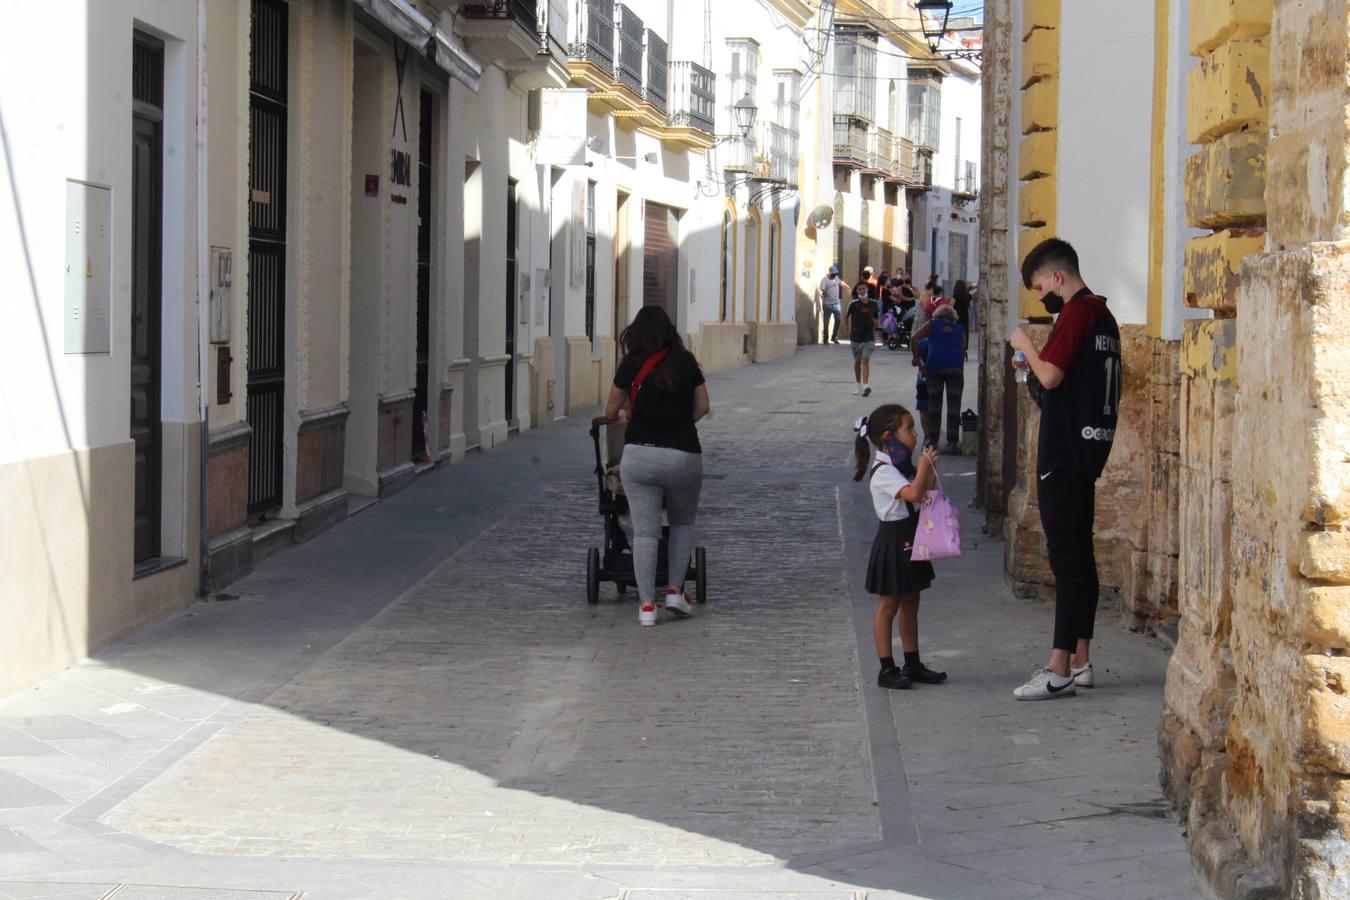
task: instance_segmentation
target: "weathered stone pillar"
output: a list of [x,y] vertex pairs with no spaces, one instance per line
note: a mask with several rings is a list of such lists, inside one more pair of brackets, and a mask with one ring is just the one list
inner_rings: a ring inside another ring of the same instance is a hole
[[978,460],[977,498],[984,510],[986,533],[1002,534],[1008,487],[1004,480],[1003,461],[1007,431],[1004,417],[1005,387],[1010,376],[1006,365],[1009,299],[1008,244],[1008,189],[1010,162],[1009,148],[1013,85],[1011,72],[1012,0],[987,0],[985,7],[982,82],[982,108],[983,132],[981,170],[979,333],[980,384],[978,412],[981,424]]
[[[1060,0],[1021,0],[1021,18],[1011,37],[1020,44],[1020,53],[1011,48],[1008,55],[1021,58],[1014,77],[1020,90],[1019,141],[1017,167],[1019,186],[1015,221],[1019,224],[1016,259],[1009,259],[1011,283],[1020,283],[1015,275],[1024,257],[1040,242],[1055,235],[1058,200],[1056,172],[1058,155]],[[1024,596],[1048,592],[1053,583],[1046,556],[1035,485],[1036,445],[1040,413],[1022,389],[1016,391],[1005,412],[1013,426],[1007,436],[1015,439],[1015,478],[1009,489],[1004,532],[1007,542],[1005,569],[1015,591]],[[1050,317],[1033,292],[1015,287],[1016,299],[1009,297],[1008,314],[1038,324],[1030,330],[1038,346],[1043,346],[1049,332]],[[1015,390],[1016,382],[1004,382]]]
[[[1318,898],[1350,896],[1350,662],[1350,480],[1350,245],[1347,241],[1347,14],[1347,0],[1276,0],[1266,3],[1204,4],[1192,37],[1202,39],[1210,24],[1220,38],[1197,71],[1223,102],[1205,105],[1193,89],[1191,117],[1196,139],[1207,143],[1200,166],[1227,158],[1231,172],[1248,173],[1255,140],[1269,133],[1264,199],[1265,238],[1230,224],[1193,247],[1194,293],[1227,300],[1215,307],[1236,315],[1190,326],[1184,360],[1187,416],[1183,471],[1182,634],[1169,674],[1163,741],[1169,792],[1187,811],[1199,876],[1220,896]],[[1240,177],[1218,183],[1224,208],[1251,207],[1250,184]],[[1252,127],[1223,131],[1234,116],[1247,116]],[[1257,20],[1263,6],[1270,15],[1268,38]],[[1259,137],[1231,137],[1242,130]]]

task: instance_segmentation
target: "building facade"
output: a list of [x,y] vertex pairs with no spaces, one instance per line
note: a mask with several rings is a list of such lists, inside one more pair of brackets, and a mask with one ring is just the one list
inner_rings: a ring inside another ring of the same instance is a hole
[[[617,335],[643,304],[663,305],[710,370],[791,355],[797,344],[795,289],[801,62],[816,5],[794,0],[742,0],[734,17],[672,1],[250,0],[238,3],[58,2],[42,10],[77,25],[85,48],[40,105],[21,89],[36,49],[20,36],[41,26],[32,7],[10,10],[0,100],[11,199],[3,216],[6,306],[0,477],[7,508],[0,516],[1,615],[14,625],[0,637],[0,693],[28,684],[231,583],[276,549],[310,538],[371,503],[415,484],[419,474],[601,401],[613,376]],[[739,129],[730,93],[755,105],[755,122]]]
[[[202,549],[201,486],[205,406],[197,362],[209,334],[198,260],[206,245],[204,152],[197,124],[205,104],[201,22],[196,4],[69,2],[11,8],[0,63],[0,145],[7,173],[4,210],[0,215],[0,257],[7,298],[0,330],[4,370],[0,382],[0,573],[0,690],[26,684],[161,618],[195,595]],[[47,26],[55,15],[85,38],[77,64],[58,67],[40,96],[28,90],[34,60],[31,36]]]
[[830,265],[837,265],[850,285],[869,266],[878,274],[904,267],[920,285],[930,274],[939,274],[949,290],[957,279],[975,282],[978,272],[978,177],[981,105],[978,69],[972,63],[935,56],[923,39],[919,18],[912,3],[902,0],[845,1],[823,5],[802,111],[808,132],[826,137],[820,155],[802,156],[801,184],[810,187],[810,195],[803,194],[804,221],[798,248],[799,319],[802,342],[819,340],[819,311],[814,302],[815,288]]
[[1136,5],[1050,0],[992,0],[985,4],[985,127],[981,277],[988,328],[982,343],[982,418],[1002,423],[982,433],[980,488],[991,530],[1006,534],[1008,576],[1025,594],[1045,593],[1050,582],[1033,485],[1036,410],[1011,381],[1005,337],[1022,317],[1043,337],[1050,324],[1044,308],[1020,285],[1019,260],[1041,239],[1056,234],[1077,245],[1087,283],[1108,299],[1121,325],[1125,373],[1115,450],[1098,489],[1097,548],[1103,584],[1135,626],[1177,628],[1160,730],[1164,789],[1187,829],[1198,878],[1210,892],[1225,897],[1329,897],[1349,894],[1350,709],[1344,701],[1350,554],[1346,539],[1350,407],[1345,401],[1347,270],[1345,242],[1347,157],[1345,140],[1347,8],[1345,3],[1160,1]]
[[[913,277],[921,281],[936,275],[949,297],[957,280],[973,286],[979,279],[979,177],[982,101],[979,70],[971,59],[953,58],[942,69],[912,64],[907,67],[909,127],[915,145],[933,150],[925,161],[924,179],[930,190],[909,192],[912,240],[908,267]],[[973,19],[954,19],[949,24],[954,30],[978,27]],[[931,136],[934,119],[937,124],[937,136]],[[972,33],[952,31],[952,36]]]

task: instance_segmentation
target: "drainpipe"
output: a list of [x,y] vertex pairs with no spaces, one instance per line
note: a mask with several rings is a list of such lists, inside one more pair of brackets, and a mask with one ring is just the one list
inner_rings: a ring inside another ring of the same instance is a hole
[[209,447],[209,401],[207,391],[207,368],[209,364],[209,299],[204,304],[203,297],[209,298],[210,284],[210,261],[207,229],[208,181],[207,86],[205,0],[197,0],[198,33],[196,134],[197,140],[196,177],[197,199],[197,301],[198,347],[198,389],[200,430],[199,453],[199,571],[198,596],[205,595],[209,588],[209,556],[207,458]]

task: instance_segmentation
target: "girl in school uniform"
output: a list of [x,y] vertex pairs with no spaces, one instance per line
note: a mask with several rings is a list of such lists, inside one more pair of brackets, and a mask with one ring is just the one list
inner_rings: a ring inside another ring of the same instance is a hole
[[[931,585],[935,574],[931,563],[910,558],[917,523],[916,505],[934,485],[938,453],[932,445],[915,454],[918,439],[912,414],[901,405],[886,403],[856,422],[853,480],[860,481],[870,474],[870,491],[879,525],[872,547],[866,579],[866,590],[879,596],[873,622],[874,639],[880,662],[878,686],[893,689],[908,689],[913,683],[936,684],[946,681],[946,673],[933,671],[921,663],[918,645],[918,611],[921,591]],[[892,631],[898,613],[904,664],[898,667],[893,657]]]

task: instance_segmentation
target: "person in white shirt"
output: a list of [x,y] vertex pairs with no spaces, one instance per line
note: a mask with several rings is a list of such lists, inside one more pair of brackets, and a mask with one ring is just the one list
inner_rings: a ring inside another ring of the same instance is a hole
[[[893,689],[909,689],[913,683],[938,684],[946,681],[947,673],[930,670],[921,662],[918,646],[918,611],[921,591],[930,586],[935,576],[931,562],[913,560],[911,554],[918,516],[914,505],[935,485],[938,454],[935,448],[926,445],[913,463],[918,439],[912,414],[899,404],[885,404],[874,410],[870,416],[860,417],[855,426],[854,481],[861,481],[870,474],[870,492],[879,524],[872,546],[866,577],[866,591],[878,596],[872,631],[880,663],[878,686]],[[897,666],[893,657],[892,631],[898,614],[904,666]]]

